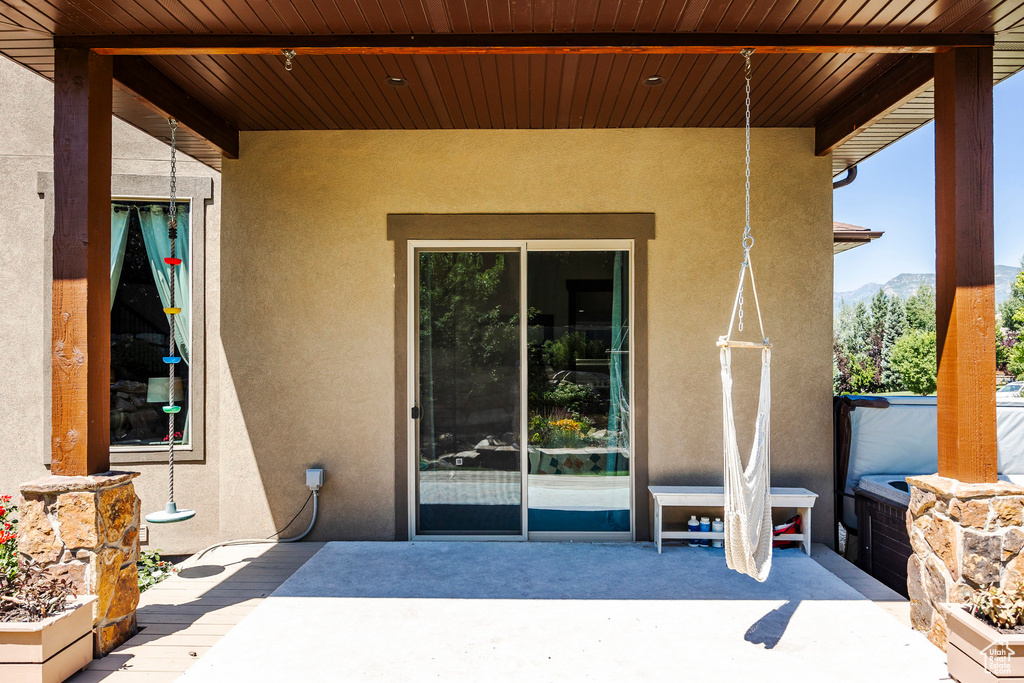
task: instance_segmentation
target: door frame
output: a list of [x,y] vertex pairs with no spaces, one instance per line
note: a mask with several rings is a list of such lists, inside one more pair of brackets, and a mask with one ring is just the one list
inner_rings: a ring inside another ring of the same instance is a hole
[[647,297],[649,248],[656,235],[656,216],[653,212],[595,213],[507,213],[391,213],[386,215],[386,239],[392,243],[394,287],[392,339],[393,357],[393,449],[388,460],[382,460],[379,467],[393,478],[394,493],[391,497],[393,539],[405,541],[411,538],[409,523],[408,428],[407,396],[408,260],[407,241],[415,240],[475,239],[479,240],[634,239],[633,261],[633,369],[632,496],[634,541],[651,541],[652,509],[648,488],[648,304]]
[[[635,398],[634,326],[632,318],[635,311],[635,240],[631,238],[614,239],[539,239],[517,240],[409,239],[406,245],[406,392],[404,410],[406,421],[408,538],[415,541],[515,541],[538,540],[561,541],[635,541],[637,536],[634,473],[635,419],[633,409]],[[520,338],[519,343],[520,374],[519,378],[520,454],[521,495],[520,500],[521,534],[417,534],[418,498],[418,420],[412,417],[412,409],[418,406],[420,369],[419,364],[419,264],[418,253],[423,251],[452,252],[472,252],[485,251],[511,253],[518,251],[520,256],[519,303]],[[630,466],[628,487],[630,530],[622,532],[584,532],[562,531],[530,532],[528,524],[529,513],[528,366],[526,359],[528,355],[528,257],[530,251],[626,251],[629,259],[628,278],[628,299],[631,318],[628,327],[629,437]]]

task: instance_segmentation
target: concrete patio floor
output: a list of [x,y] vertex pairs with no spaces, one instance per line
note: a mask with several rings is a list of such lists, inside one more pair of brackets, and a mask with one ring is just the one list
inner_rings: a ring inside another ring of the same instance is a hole
[[280,681],[744,681],[869,681],[934,682],[947,679],[943,653],[852,587],[798,550],[776,551],[771,578],[762,585],[726,569],[722,550],[669,547],[659,556],[650,544],[524,543],[345,543],[328,543],[185,672],[181,681],[271,680]]

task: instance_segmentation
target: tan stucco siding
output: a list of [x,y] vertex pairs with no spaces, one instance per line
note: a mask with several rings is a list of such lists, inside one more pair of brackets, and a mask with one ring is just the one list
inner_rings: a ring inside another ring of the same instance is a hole
[[[45,200],[39,195],[39,174],[52,172],[53,83],[0,56],[0,185],[0,431],[0,493],[17,494],[18,484],[47,474],[45,463],[50,447],[50,330],[53,227],[45,221]],[[171,551],[194,549],[207,538],[220,538],[216,503],[219,467],[216,448],[216,420],[208,424],[205,464],[178,466],[175,489],[183,503],[200,502],[203,515],[186,525],[166,526],[153,531],[150,547]],[[112,168],[114,175],[151,175],[166,178],[169,170],[169,147],[121,120],[112,119]],[[207,252],[214,251],[207,263],[207,329],[216,330],[218,312],[216,247],[219,241],[220,173],[188,157],[179,157],[178,171],[182,176],[213,178],[213,199],[206,211]],[[164,463],[122,465],[143,475],[134,481],[145,511],[162,508],[167,495],[167,467]],[[212,346],[208,351],[207,374],[215,376],[220,347]],[[207,395],[207,415],[216,416],[211,406],[218,384],[210,383]]]
[[[268,532],[289,519],[303,498],[302,469],[314,463],[328,470],[316,538],[391,538],[394,532],[394,253],[386,234],[388,213],[531,213],[650,212],[655,214],[657,237],[649,246],[649,467],[651,484],[721,482],[721,390],[715,338],[725,332],[738,272],[743,214],[743,131],[696,129],[585,131],[243,132],[240,160],[224,162],[222,241],[207,259],[220,265],[219,340],[208,339],[209,354],[224,353],[211,361],[208,383],[219,383],[219,423],[208,438],[219,438],[220,537]],[[813,130],[778,129],[753,131],[752,214],[756,242],[754,257],[767,331],[776,346],[773,365],[773,484],[807,486],[821,495],[814,519],[817,540],[831,540],[831,192],[829,159],[813,157]],[[735,370],[741,443],[749,439],[758,379],[757,358],[737,352]],[[189,501],[201,509],[216,504],[211,500]],[[747,325],[754,320],[748,296]]]

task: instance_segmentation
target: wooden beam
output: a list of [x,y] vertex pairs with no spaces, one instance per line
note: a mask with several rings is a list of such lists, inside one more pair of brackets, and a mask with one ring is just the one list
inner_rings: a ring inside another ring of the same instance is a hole
[[865,129],[884,117],[903,103],[930,87],[934,71],[934,58],[930,55],[909,55],[862,88],[854,87],[855,94],[823,117],[815,127],[815,153],[819,156],[827,155]]
[[938,474],[967,482],[996,482],[997,472],[993,182],[993,52],[991,48],[963,48],[935,56],[936,279],[936,306],[938,373]]
[[109,470],[110,312],[110,239],[112,88],[112,59],[83,49],[57,48],[54,55],[54,209],[52,311],[52,429],[51,474],[72,476],[99,473]]
[[201,103],[142,56],[120,56],[113,59],[113,78],[142,104],[165,118],[175,118],[181,126],[219,151],[223,156],[237,160],[239,151],[239,131],[219,115]]
[[574,33],[313,35],[183,34],[159,35],[139,34],[94,36],[60,36],[53,38],[56,46],[85,47],[103,54],[123,55],[256,54],[280,55],[283,49],[293,49],[299,54],[619,54],[733,54],[745,47],[755,48],[759,53],[853,53],[857,52],[928,53],[964,46],[991,46],[994,41],[993,35],[955,34],[837,34],[635,33],[631,32],[599,33]]

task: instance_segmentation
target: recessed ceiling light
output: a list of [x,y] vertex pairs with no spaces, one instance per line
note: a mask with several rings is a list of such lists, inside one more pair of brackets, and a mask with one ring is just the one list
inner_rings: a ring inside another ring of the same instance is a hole
[[659,86],[665,83],[665,79],[658,75],[653,75],[647,77],[642,80],[642,84],[649,87]]
[[392,87],[404,87],[408,84],[405,78],[399,77],[389,77],[385,79],[386,84]]

